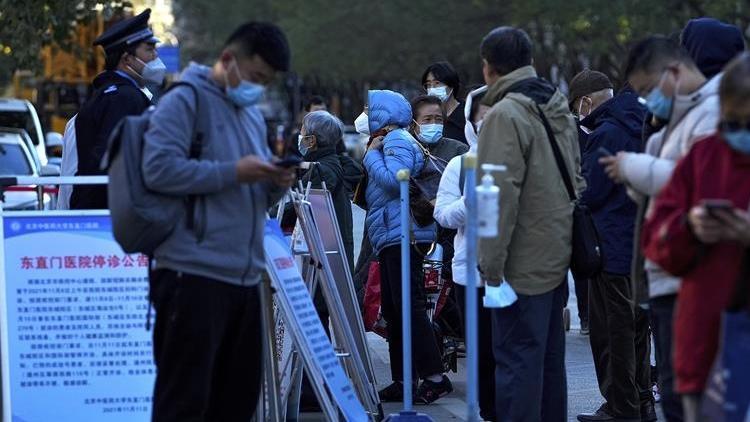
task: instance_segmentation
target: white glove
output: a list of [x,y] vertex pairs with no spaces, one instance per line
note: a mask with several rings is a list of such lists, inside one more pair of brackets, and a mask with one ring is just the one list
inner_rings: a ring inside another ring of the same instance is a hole
[[503,281],[500,286],[495,286],[485,285],[485,293],[483,299],[483,306],[486,308],[504,308],[510,306],[517,301],[517,295],[508,282]]

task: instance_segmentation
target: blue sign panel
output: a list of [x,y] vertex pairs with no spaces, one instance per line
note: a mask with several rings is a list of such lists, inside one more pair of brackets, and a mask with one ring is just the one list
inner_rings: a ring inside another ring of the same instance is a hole
[[180,73],[180,51],[179,47],[175,46],[159,46],[157,50],[159,57],[165,65],[168,73]]

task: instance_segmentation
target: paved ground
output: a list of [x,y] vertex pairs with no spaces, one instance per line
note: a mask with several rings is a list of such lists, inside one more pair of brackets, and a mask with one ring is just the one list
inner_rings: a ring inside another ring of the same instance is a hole
[[[575,421],[577,414],[595,410],[602,402],[596,382],[591,352],[587,336],[579,335],[580,321],[577,316],[576,299],[571,279],[569,306],[572,315],[571,329],[566,338],[566,366],[568,378],[568,420]],[[428,414],[436,421],[466,421],[466,392],[465,359],[459,359],[459,372],[449,374],[454,386],[454,393],[428,406],[416,406],[418,411]],[[386,386],[390,383],[387,344],[383,339],[368,332],[370,348],[379,388]],[[354,207],[355,246],[358,250],[361,240],[361,232],[363,225],[364,214],[359,208]],[[385,414],[398,412],[401,408],[401,404],[384,404]],[[309,421],[323,420],[319,415],[305,415],[304,420]]]

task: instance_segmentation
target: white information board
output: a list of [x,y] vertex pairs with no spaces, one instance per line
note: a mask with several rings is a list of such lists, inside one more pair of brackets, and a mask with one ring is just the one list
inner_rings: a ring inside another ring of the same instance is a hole
[[112,237],[110,220],[107,211],[83,212],[3,212],[0,228],[0,311],[3,413],[3,420],[17,422],[100,422],[145,422],[150,420],[152,395],[155,373],[152,358],[151,332],[145,330],[148,301],[147,260],[146,256],[126,255]]
[[369,419],[338,359],[317,314],[311,297],[293,257],[291,249],[276,220],[268,220],[265,227],[264,246],[268,271],[277,291],[277,298],[286,317],[286,329],[292,330],[292,335],[314,379],[318,373],[322,375],[322,380],[347,421],[364,422]]

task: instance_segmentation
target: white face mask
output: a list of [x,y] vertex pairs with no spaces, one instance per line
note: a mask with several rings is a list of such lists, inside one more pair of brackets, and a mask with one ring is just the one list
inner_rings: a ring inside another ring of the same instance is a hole
[[369,119],[367,114],[363,111],[354,121],[355,130],[359,133],[363,135],[370,135],[369,124]]
[[135,56],[136,61],[137,60],[144,65],[143,69],[140,73],[141,77],[146,81],[157,85],[161,85],[165,77],[166,73],[166,67],[164,63],[158,57],[151,61],[147,63]]

